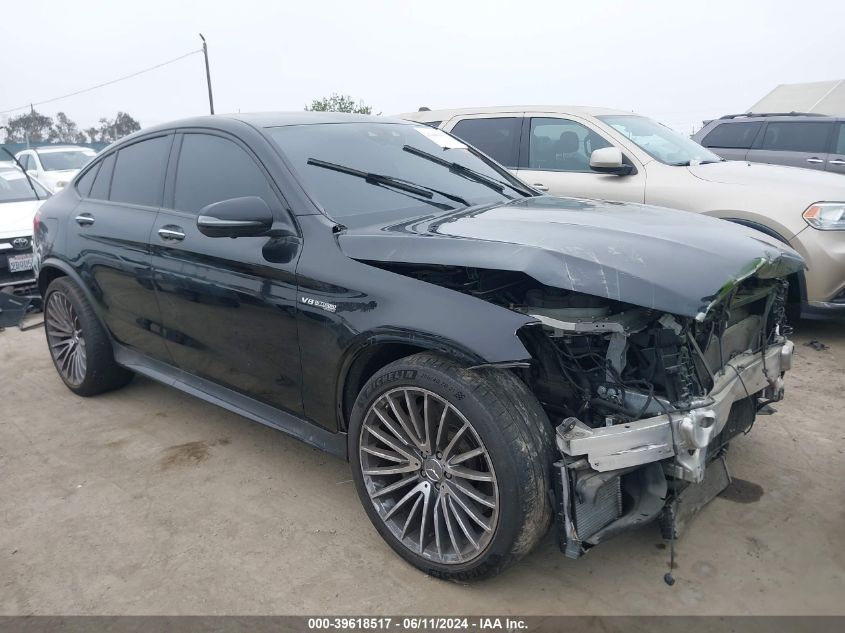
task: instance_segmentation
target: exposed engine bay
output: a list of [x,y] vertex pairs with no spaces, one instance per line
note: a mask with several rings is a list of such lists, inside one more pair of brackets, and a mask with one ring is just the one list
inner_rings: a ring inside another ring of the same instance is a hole
[[711,310],[691,318],[543,285],[524,273],[459,267],[400,264],[375,264],[397,273],[465,293],[537,319],[517,333],[534,360],[529,367],[518,368],[555,425],[560,460],[555,464],[555,492],[561,549],[570,557],[580,557],[588,548],[624,530],[659,518],[666,538],[677,536],[686,520],[730,482],[724,457],[730,439],[751,429],[759,409],[783,397],[783,373],[790,368],[793,345],[786,339],[785,312],[787,282],[780,278],[763,279],[753,275],[725,287],[718,296],[709,298]]

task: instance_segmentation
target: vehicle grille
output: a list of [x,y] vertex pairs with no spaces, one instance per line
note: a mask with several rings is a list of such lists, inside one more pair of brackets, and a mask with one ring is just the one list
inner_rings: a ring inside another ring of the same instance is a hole
[[[18,255],[32,253],[32,240],[30,236],[22,236],[18,237],[0,238],[0,286],[4,286],[29,282],[34,279],[34,274],[33,270],[29,270],[12,273],[9,269],[8,258]],[[16,246],[14,241],[22,238],[27,240],[27,245],[22,248]]]
[[597,492],[593,503],[587,503],[577,500],[579,496],[575,495],[573,507],[574,513],[574,520],[579,539],[584,541],[620,516],[622,511],[621,477],[614,477],[601,486]]

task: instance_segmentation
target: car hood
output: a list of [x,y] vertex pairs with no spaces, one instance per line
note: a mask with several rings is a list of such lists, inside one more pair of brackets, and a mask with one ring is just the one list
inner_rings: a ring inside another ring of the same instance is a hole
[[33,218],[35,213],[43,201],[36,201],[5,202],[0,202],[0,238],[27,236],[32,235],[33,229]]
[[566,289],[684,316],[703,318],[714,304],[738,282],[750,276],[777,277],[801,270],[804,262],[794,250],[763,234],[728,222],[688,212],[636,204],[540,196],[502,205],[471,208],[392,223],[349,229],[338,235],[339,245],[346,255],[360,261],[449,265],[523,272],[545,285]]
[[711,182],[769,189],[773,188],[794,190],[803,188],[814,193],[811,202],[826,200],[845,200],[845,178],[838,174],[804,168],[739,161],[724,161],[720,162],[692,165],[686,168],[697,178]]
[[73,169],[71,170],[57,170],[46,172],[44,174],[39,180],[53,190],[60,189],[65,185],[59,187],[58,183],[62,182],[63,183],[68,184],[79,171],[78,169]]

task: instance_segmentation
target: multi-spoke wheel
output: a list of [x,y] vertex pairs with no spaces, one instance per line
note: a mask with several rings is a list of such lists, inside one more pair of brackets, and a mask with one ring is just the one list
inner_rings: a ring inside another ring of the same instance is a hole
[[385,393],[371,405],[361,430],[360,461],[367,491],[382,520],[402,543],[422,556],[440,563],[468,561],[482,553],[492,538],[498,516],[498,487],[495,473],[487,450],[468,420],[446,400],[434,393],[420,388],[400,387]]
[[44,323],[46,336],[52,360],[61,378],[71,390],[80,395],[89,396],[125,385],[132,377],[132,373],[116,364],[113,357],[110,340],[81,290],[66,277],[61,277],[50,283],[44,298]]
[[84,381],[87,365],[87,359],[85,347],[85,339],[77,313],[67,295],[60,292],[53,292],[45,306],[45,328],[51,354],[58,370],[65,382],[73,386],[78,386]]
[[526,552],[547,529],[550,513],[547,497],[551,444],[550,426],[535,397],[516,377],[504,371],[463,369],[444,357],[423,353],[395,362],[375,374],[364,387],[353,408],[349,433],[353,474],[358,492],[374,525],[393,548],[413,564],[438,577],[471,579],[494,574]]

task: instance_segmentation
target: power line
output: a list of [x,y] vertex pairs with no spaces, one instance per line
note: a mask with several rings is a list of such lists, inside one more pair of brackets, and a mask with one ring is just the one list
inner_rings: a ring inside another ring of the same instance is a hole
[[138,71],[128,75],[121,77],[93,86],[67,94],[38,102],[31,103],[18,107],[0,111],[0,114],[6,114],[20,110],[24,110],[39,105],[43,105],[85,93],[123,81],[157,69],[170,64],[174,63],[192,55],[202,52],[202,49],[197,49],[172,59]]

